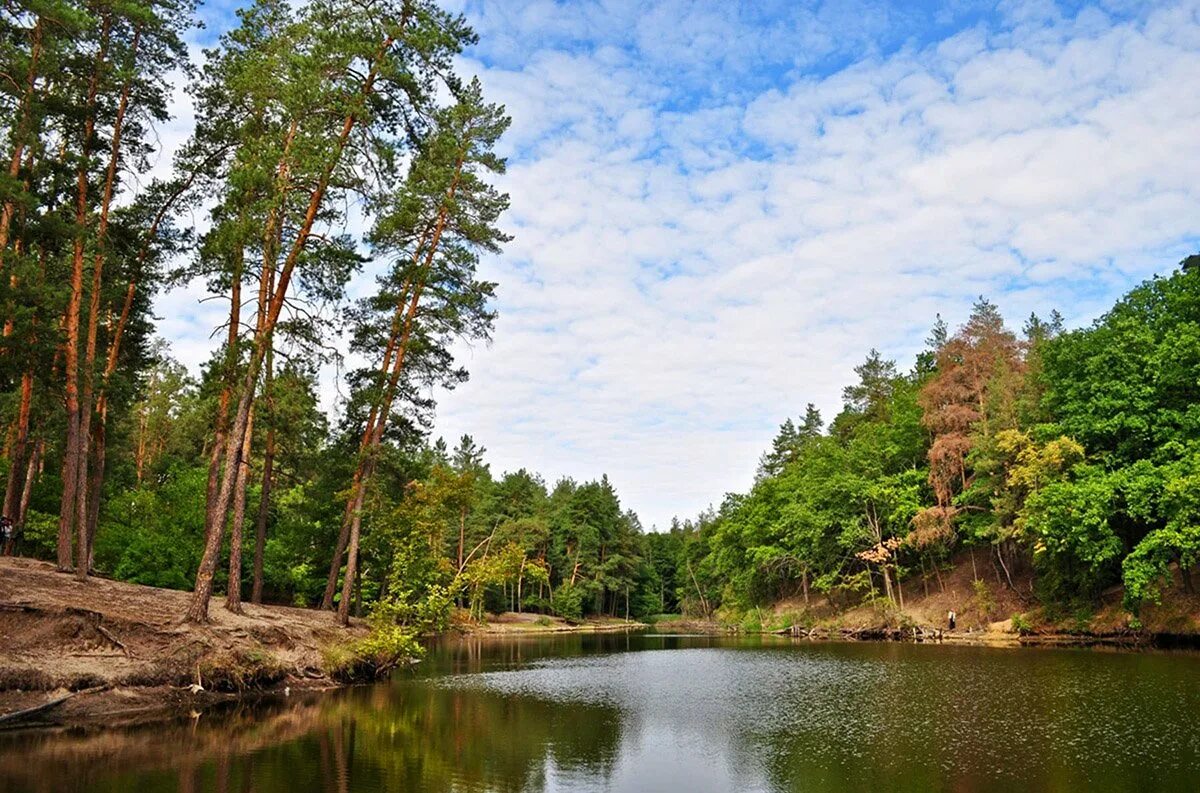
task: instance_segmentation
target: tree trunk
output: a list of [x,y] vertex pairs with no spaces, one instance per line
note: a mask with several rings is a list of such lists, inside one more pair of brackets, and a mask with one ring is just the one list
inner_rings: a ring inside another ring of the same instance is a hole
[[[236,613],[241,613],[242,538],[253,433],[253,402],[251,402],[250,414],[245,431],[234,497],[234,514],[232,527],[229,581],[225,608]],[[263,264],[259,279],[259,288],[257,300],[256,337],[262,334],[266,325],[267,304],[274,287],[274,254],[272,246],[276,238],[275,227],[275,214],[273,209],[265,231]],[[269,390],[270,369],[273,362],[273,339],[268,337],[264,360],[267,383],[264,387]],[[292,123],[285,145],[283,159],[279,167],[280,175],[286,173],[285,163],[296,125]],[[256,525],[256,540],[255,559],[261,565],[260,531]],[[260,516],[264,521],[261,531],[265,533],[265,515],[262,508],[269,502],[260,497]],[[263,496],[270,496],[265,490]]]
[[242,614],[241,601],[242,552],[246,500],[245,493],[249,474],[252,436],[253,410],[252,405],[243,442],[236,479],[232,520],[230,531],[230,558],[229,573],[225,605],[226,609],[234,613]]
[[32,396],[33,374],[28,370],[22,374],[21,387],[21,397],[16,425],[16,434],[10,459],[10,469],[7,481],[3,505],[3,515],[15,520],[19,510],[19,502],[24,486]]
[[466,508],[464,507],[460,510],[459,521],[459,532],[457,554],[457,569],[462,569],[463,565],[463,559],[465,539],[465,528]]
[[34,450],[30,460],[26,475],[19,508],[15,522],[15,530],[23,529],[28,511],[33,486],[41,470],[45,444],[45,440],[39,439],[34,445]]
[[[77,476],[78,500],[75,520],[78,528],[78,557],[75,574],[78,580],[86,580],[92,560],[91,540],[95,525],[91,520],[89,505],[89,491],[95,484],[89,476],[90,446],[92,435],[91,426],[97,341],[99,326],[99,309],[101,301],[109,216],[120,159],[121,142],[124,120],[127,112],[132,82],[130,77],[123,85],[113,123],[109,160],[102,194],[95,242],[97,250],[93,258],[91,291],[88,314],[88,325],[82,372],[82,396],[80,401],[77,464],[79,468]],[[135,70],[141,29],[136,27],[130,46],[130,69]]]
[[320,606],[321,610],[332,610],[343,559],[346,549],[349,544],[353,505],[358,487],[358,481],[353,481],[351,488],[351,494],[345,508],[326,585]]
[[89,572],[94,570],[94,542],[98,525],[98,520],[106,461],[106,423],[100,419],[93,428],[93,448],[88,485],[87,513],[85,520],[87,543],[87,568]]
[[241,304],[241,283],[244,264],[243,253],[239,250],[235,257],[231,283],[229,324],[226,342],[226,364],[225,379],[219,400],[215,426],[215,439],[210,455],[208,477],[206,487],[206,533],[212,531],[216,521],[215,508],[222,461],[221,455],[225,447],[229,418],[229,409],[236,380]]
[[1009,570],[1006,564],[999,543],[996,546],[996,554],[1004,573],[1007,585],[1011,590],[1015,591],[1015,590]]
[[350,533],[348,543],[346,569],[343,580],[341,598],[338,604],[338,618],[342,625],[349,626],[351,591],[357,572],[357,559],[360,536],[362,509],[366,487],[360,486],[355,496],[353,513],[350,525]]
[[8,539],[3,548],[4,554],[11,555],[15,553],[16,541],[23,529],[33,486],[40,468],[44,442],[40,439],[32,444],[33,448],[24,471],[22,479],[23,485],[16,501],[15,511],[7,513],[13,521]]
[[[421,295],[444,231],[449,209],[449,202],[453,200],[459,185],[465,158],[465,153],[456,160],[455,172],[443,203],[439,208],[435,225],[430,237],[428,250],[422,250],[421,245],[425,242],[424,234],[413,256],[414,263],[425,257],[419,273],[405,285],[411,289],[398,338],[396,336],[397,324],[394,320],[381,371],[386,371],[389,357],[394,351],[395,358],[390,379],[380,400],[372,409],[351,488],[351,502],[365,488],[372,469],[367,461],[382,441],[383,432],[395,397]],[[352,554],[357,552],[357,544],[349,541],[354,531],[346,526],[347,521],[361,523],[361,515],[356,515],[348,508],[344,516],[321,607],[330,609],[345,542],[350,544]],[[398,301],[397,310],[404,308],[404,300]],[[459,570],[462,565],[460,548]],[[374,418],[374,427],[369,423]]]
[[[264,463],[260,503],[256,523],[256,535],[253,565],[253,578],[251,602],[257,605],[262,603],[263,577],[263,561],[267,523],[269,518],[271,493],[273,481],[273,462],[275,450],[275,429],[273,423],[268,429],[264,455]],[[270,408],[270,399],[268,395],[268,411]],[[268,384],[270,370],[268,368]]]
[[[80,149],[80,163],[76,175],[76,189],[75,226],[69,299],[64,324],[66,337],[64,354],[65,374],[66,439],[63,467],[63,487],[60,508],[57,554],[58,570],[67,572],[72,566],[72,536],[76,527],[80,496],[80,476],[82,443],[80,438],[81,420],[79,387],[80,315],[82,309],[84,249],[87,228],[88,163],[95,123],[96,105],[100,75],[106,55],[111,18],[105,15],[100,43],[89,85],[86,105],[87,109]],[[86,578],[86,557],[84,547],[79,550],[84,569],[79,577]],[[79,525],[79,541],[86,544],[86,526]]]
[[355,579],[354,600],[354,617],[362,618],[362,581],[363,575],[361,567],[357,572]]
[[[273,393],[273,342],[266,351],[264,381],[264,400],[266,408],[268,425],[264,453],[264,465],[259,508],[256,523],[255,549],[253,566],[252,603],[261,604],[263,581],[263,560],[267,523],[269,517],[276,438]],[[262,278],[265,286],[260,292],[260,326],[265,322],[265,300],[274,290],[274,262],[275,252],[273,246],[279,238],[275,236],[265,248]]]
[[[117,367],[124,333],[131,315],[136,292],[138,275],[148,256],[150,245],[156,237],[159,226],[175,203],[190,187],[201,171],[198,167],[167,199],[156,214],[149,227],[137,257],[137,269],[128,283],[120,315],[110,338],[105,367],[96,404],[98,427],[95,440],[95,464],[98,469],[98,475],[93,477],[91,518],[89,522],[89,536],[94,539],[98,515],[98,501],[104,479],[106,451],[106,425],[108,412],[107,386]],[[137,473],[139,487],[142,482],[143,471],[141,465],[143,461],[139,456]],[[215,156],[211,154],[205,164]]]

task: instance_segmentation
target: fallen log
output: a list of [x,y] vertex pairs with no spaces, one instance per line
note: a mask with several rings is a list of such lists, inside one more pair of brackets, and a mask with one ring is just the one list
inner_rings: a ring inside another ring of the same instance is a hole
[[0,724],[12,724],[28,717],[42,713],[58,706],[74,697],[84,694],[107,690],[111,686],[107,684],[69,693],[63,696],[32,707],[0,715]]

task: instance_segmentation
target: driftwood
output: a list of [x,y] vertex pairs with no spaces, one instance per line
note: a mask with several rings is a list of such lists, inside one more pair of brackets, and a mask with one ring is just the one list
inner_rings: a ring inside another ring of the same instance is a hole
[[69,693],[61,697],[49,701],[36,706],[0,715],[0,724],[7,724],[13,722],[18,722],[26,718],[49,710],[78,695],[101,691],[111,687],[107,685],[103,685]]
[[768,632],[774,635],[781,635],[812,640],[838,638],[845,640],[880,640],[921,642],[928,641],[941,641],[944,633],[941,629],[921,627],[903,628],[870,627],[846,628],[825,628],[819,627],[807,628],[797,625]]

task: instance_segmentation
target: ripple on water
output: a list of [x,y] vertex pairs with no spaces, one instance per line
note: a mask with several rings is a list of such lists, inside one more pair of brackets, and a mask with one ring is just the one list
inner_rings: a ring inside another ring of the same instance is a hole
[[948,774],[995,781],[1043,777],[1095,782],[1115,773],[1130,780],[1149,767],[1159,776],[1200,769],[1200,737],[1195,726],[1200,715],[1200,694],[1191,677],[1179,674],[1179,663],[1162,663],[1163,656],[1131,656],[1070,651],[1008,652],[985,649],[872,645],[825,645],[762,649],[700,648],[541,659],[521,668],[445,678],[436,685],[619,709],[625,722],[672,733],[677,749],[723,742],[744,760],[768,769],[798,763],[826,769],[869,766],[896,773],[910,773],[915,763]]

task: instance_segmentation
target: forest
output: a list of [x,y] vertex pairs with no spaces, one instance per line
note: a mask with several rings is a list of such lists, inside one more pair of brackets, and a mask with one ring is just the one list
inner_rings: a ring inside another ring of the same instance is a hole
[[[1011,331],[997,307],[982,297],[960,329],[936,320],[927,345],[907,371],[873,350],[858,368],[837,415],[827,422],[813,405],[783,423],[750,490],[662,531],[645,531],[608,480],[548,482],[534,471],[492,472],[482,443],[467,435],[450,444],[433,437],[434,394],[467,379],[455,345],[491,338],[497,285],[478,276],[482,257],[502,255],[507,197],[493,184],[506,165],[495,149],[511,120],[453,65],[476,37],[464,19],[425,0],[256,0],[194,65],[184,40],[199,22],[187,0],[5,2],[0,11],[0,99],[4,171],[0,178],[0,415],[5,423],[3,512],[14,524],[5,552],[48,559],[81,581],[93,574],[194,592],[185,619],[203,623],[214,591],[236,612],[244,600],[335,610],[344,624],[355,614],[399,635],[443,629],[455,605],[478,621],[499,610],[638,618],[671,613],[726,619],[787,597],[841,604],[869,599],[903,608],[904,587],[930,586],[960,549],[972,549],[1007,582],[1031,572],[1042,603],[1084,603],[1120,583],[1129,613],[1159,599],[1178,571],[1187,590],[1200,549],[1200,256],[1135,288],[1089,327],[1067,331],[1057,313]],[[156,332],[155,295],[196,283],[228,310],[209,361],[193,377]],[[197,121],[162,177],[160,135],[178,83],[186,83]],[[321,369],[348,361],[367,362],[345,372],[343,397],[331,415],[322,410]],[[366,268],[379,274],[369,295],[351,300],[348,281]]]
[[684,608],[710,613],[720,605],[735,614],[785,597],[826,598],[839,606],[849,593],[903,610],[903,582],[929,590],[956,551],[970,549],[980,565],[991,565],[1008,588],[1021,573],[1032,580],[1036,601],[1054,607],[1086,607],[1111,586],[1123,585],[1123,603],[1135,625],[1139,609],[1175,585],[1194,593],[1193,571],[1200,553],[1200,256],[1190,256],[1168,277],[1156,277],[1136,287],[1089,327],[1067,332],[1057,311],[1045,320],[1030,315],[1018,335],[1009,328],[995,305],[981,297],[963,326],[951,332],[939,317],[924,349],[906,373],[873,349],[855,370],[858,380],[843,390],[844,407],[827,425],[812,404],[798,420],[786,420],[762,461],[751,492],[726,496],[720,507],[672,530],[688,570],[677,591]]
[[[452,448],[429,438],[436,388],[452,388],[468,375],[453,357],[454,344],[491,337],[495,285],[476,275],[480,256],[497,254],[508,237],[498,223],[509,201],[491,182],[506,166],[494,147],[510,123],[503,107],[486,102],[479,83],[454,73],[454,58],[476,39],[463,18],[422,0],[323,0],[297,7],[282,0],[261,0],[238,12],[238,22],[193,64],[185,41],[199,23],[189,2],[51,2],[4,4],[0,19],[5,172],[0,185],[0,259],[4,328],[0,359],[4,422],[4,512],[14,526],[4,552],[48,558],[83,582],[92,574],[195,592],[185,619],[205,622],[212,592],[224,593],[224,608],[239,612],[243,598],[336,610],[345,624],[353,614],[375,614],[382,625],[437,627],[454,601],[478,617],[487,609],[542,609],[566,615],[643,613],[641,530],[607,481],[547,483],[524,470],[493,477],[471,437]],[[150,310],[156,293],[199,283],[228,313],[213,335],[220,343],[196,379],[172,357]],[[164,152],[158,135],[177,83],[185,83],[198,120],[174,155],[168,176],[155,176]],[[350,362],[334,419],[321,410],[320,367]],[[370,294],[350,300],[346,284],[366,267],[378,276]]]

